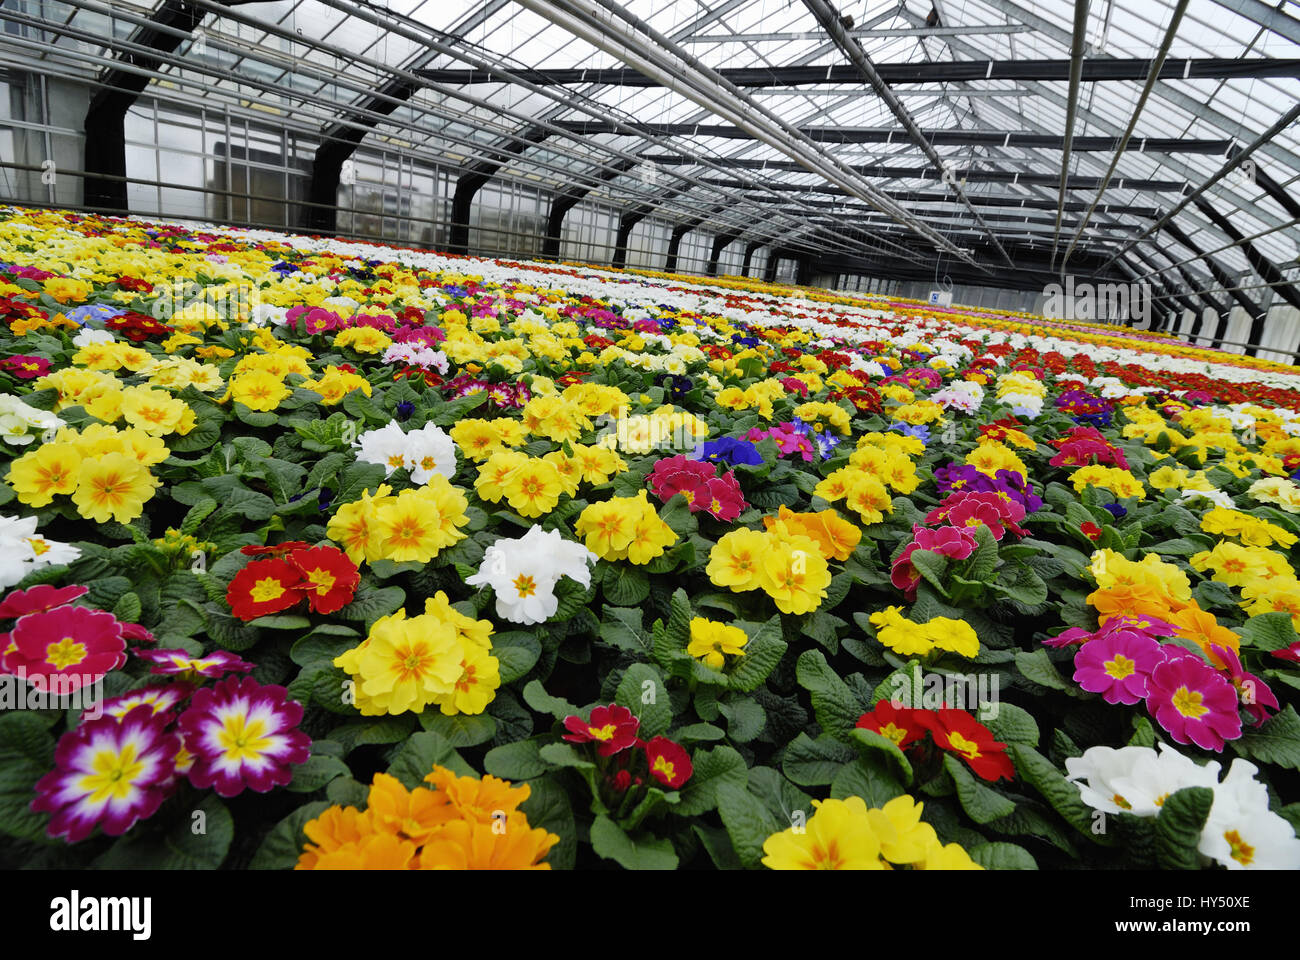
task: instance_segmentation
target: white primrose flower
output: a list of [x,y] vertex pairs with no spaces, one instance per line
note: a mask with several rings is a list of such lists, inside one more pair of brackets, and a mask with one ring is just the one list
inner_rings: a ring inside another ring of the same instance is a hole
[[1198,851],[1230,869],[1300,869],[1300,842],[1289,822],[1269,809],[1269,796],[1267,786],[1255,779],[1259,769],[1241,757],[1233,761],[1226,777],[1215,788],[1215,797],[1198,845]]
[[1014,415],[1035,418],[1041,414],[1043,405],[1043,398],[1031,394],[1010,392],[999,398],[999,402],[1011,407]]
[[1179,499],[1180,503],[1199,498],[1208,499],[1217,506],[1227,509],[1235,509],[1235,503],[1229,494],[1220,490],[1207,491],[1193,490],[1184,490]]
[[28,433],[30,425],[26,419],[15,413],[2,413],[0,417],[0,439],[14,446],[23,446],[31,443],[36,438]]
[[0,591],[18,583],[34,570],[46,565],[67,563],[80,557],[80,550],[67,544],[48,540],[36,533],[37,517],[24,518],[0,516]]
[[82,555],[80,549],[69,544],[50,540],[40,535],[35,535],[27,539],[34,553],[33,569],[48,565],[56,565],[69,564],[77,559]]
[[385,467],[389,476],[395,470],[406,466],[407,460],[406,453],[408,445],[406,435],[397,421],[392,421],[383,427],[368,431],[358,436],[353,445],[358,451],[356,456],[358,461],[380,464]]
[[1165,800],[1180,789],[1196,786],[1212,789],[1215,797],[1198,842],[1198,852],[1230,869],[1300,869],[1300,841],[1289,821],[1269,810],[1268,788],[1255,777],[1259,770],[1247,760],[1235,758],[1224,780],[1219,780],[1220,763],[1212,761],[1202,766],[1163,742],[1159,753],[1147,747],[1112,748],[1101,746],[1088,749],[1081,757],[1066,759],[1067,779],[1079,786],[1081,800],[1093,808],[1110,814],[1125,812],[1144,817],[1157,817]]
[[559,608],[554,588],[561,576],[567,576],[585,587],[589,587],[591,574],[589,565],[599,558],[581,544],[564,540],[558,531],[544,531],[535,524],[521,539],[499,539],[487,549],[478,572],[466,580],[467,585],[493,588],[496,600],[496,613],[501,618],[515,623],[534,624],[548,621]]
[[1117,749],[1103,746],[1089,748],[1079,757],[1066,759],[1067,780],[1077,783],[1082,801],[1095,809],[1114,814],[1125,812],[1144,817],[1156,816],[1166,797],[1185,786],[1214,786],[1218,779],[1219,764],[1214,761],[1201,768],[1188,758],[1162,745],[1161,753],[1147,747],[1126,747]]
[[442,474],[450,479],[456,471],[457,454],[454,442],[446,432],[436,425],[430,424],[419,430],[406,434],[405,463],[415,484],[427,484],[434,474]]
[[1265,808],[1224,821],[1207,820],[1197,850],[1230,870],[1235,869],[1300,869],[1300,843],[1291,824],[1279,815]]
[[115,338],[112,332],[108,330],[84,327],[72,338],[72,344],[79,348],[101,343],[109,343],[114,342]]

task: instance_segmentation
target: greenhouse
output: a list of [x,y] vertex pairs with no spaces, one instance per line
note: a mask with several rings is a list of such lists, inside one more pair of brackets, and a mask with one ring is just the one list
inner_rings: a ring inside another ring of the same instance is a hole
[[[1300,870],[1300,1],[1278,0],[5,0],[0,13],[0,703],[0,867],[42,870],[1200,870]],[[79,929],[74,888],[50,929]]]

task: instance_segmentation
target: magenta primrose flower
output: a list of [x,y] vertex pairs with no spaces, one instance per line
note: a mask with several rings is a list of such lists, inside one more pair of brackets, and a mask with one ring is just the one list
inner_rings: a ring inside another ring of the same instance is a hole
[[1074,656],[1075,671],[1073,678],[1084,690],[1101,694],[1109,704],[1135,704],[1147,695],[1148,678],[1153,668],[1166,661],[1160,644],[1144,634],[1120,630],[1098,637],[1084,644]]
[[970,528],[947,526],[936,529],[930,529],[914,524],[914,539],[920,549],[937,553],[958,560],[967,559],[977,547],[977,542]]
[[103,714],[122,718],[139,706],[147,706],[156,714],[169,714],[188,698],[194,689],[191,684],[184,682],[171,683],[137,689],[103,702],[102,707]]
[[153,664],[151,673],[164,675],[195,674],[212,678],[219,678],[230,672],[250,672],[256,665],[244,661],[232,653],[221,649],[197,658],[180,649],[161,650],[134,650],[135,654],[141,659]]
[[1232,683],[1197,655],[1180,647],[1170,646],[1164,649],[1172,655],[1153,669],[1147,681],[1147,706],[1149,711],[1177,742],[1185,744],[1191,742],[1205,749],[1221,752],[1226,741],[1241,737],[1242,723],[1238,709],[1238,694]]
[[1280,706],[1276,696],[1262,679],[1246,671],[1237,653],[1229,648],[1215,644],[1210,648],[1226,665],[1230,681],[1239,693],[1241,704],[1255,720],[1255,726],[1261,725],[1269,716],[1267,709],[1277,710]]
[[138,821],[152,816],[176,784],[176,758],[181,746],[178,737],[165,731],[170,718],[141,705],[120,718],[105,714],[97,719],[85,721],[61,738],[55,752],[55,768],[36,783],[37,799],[30,804],[33,811],[52,814],[47,830],[50,837],[62,837],[70,844],[87,838],[99,825],[107,835],[122,835]]
[[290,765],[307,761],[311,740],[297,728],[303,716],[303,705],[286,699],[287,690],[281,686],[259,684],[255,679],[230,677],[209,688],[199,689],[193,696],[189,707],[179,718],[178,725],[188,751],[196,758],[188,774],[191,783],[198,788],[213,787],[221,797],[235,796],[246,788],[263,793],[291,782]]

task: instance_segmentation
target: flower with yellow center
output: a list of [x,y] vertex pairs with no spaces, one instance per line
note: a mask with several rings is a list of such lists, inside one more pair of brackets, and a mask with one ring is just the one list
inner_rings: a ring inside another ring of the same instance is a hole
[[452,692],[444,696],[434,698],[442,714],[450,716],[460,713],[469,714],[481,714],[495,697],[495,693],[500,684],[499,661],[475,642],[461,640],[460,674],[454,683]]
[[552,511],[564,490],[564,484],[555,463],[542,459],[530,457],[510,473],[500,488],[511,507],[524,517],[539,517]]
[[454,693],[456,683],[462,676],[464,651],[451,622],[427,615],[407,619],[403,609],[374,623],[364,644],[337,657],[333,663],[357,679],[356,704],[363,715],[398,714],[408,711],[422,712],[425,706]]
[[13,488],[21,502],[31,507],[42,507],[51,503],[54,496],[59,494],[70,495],[76,488],[83,457],[74,444],[54,442],[46,444],[14,460],[6,479]]
[[176,431],[181,424],[183,416],[189,408],[183,401],[173,398],[165,391],[138,386],[124,389],[122,399],[122,414],[128,424],[154,436],[162,436]]
[[771,870],[846,870],[887,869],[888,865],[882,860],[880,839],[872,825],[865,802],[859,797],[851,796],[843,800],[830,799],[814,802],[815,811],[805,825],[795,827],[771,836],[764,842],[762,863]]
[[706,572],[713,584],[739,592],[755,589],[760,585],[761,576],[760,561],[769,547],[770,541],[766,533],[745,529],[737,529],[724,534],[711,549]]
[[688,654],[702,661],[713,670],[721,671],[725,665],[725,655],[744,656],[744,648],[749,639],[741,628],[699,617],[694,617],[690,624],[690,637],[687,648]]
[[291,391],[284,385],[281,379],[264,370],[237,374],[230,379],[229,396],[251,410],[263,412],[275,410],[283,399],[289,396]]
[[440,550],[442,546],[440,517],[436,508],[426,497],[399,496],[376,510],[378,536],[385,559],[401,562],[413,561],[427,564]]
[[832,579],[828,566],[815,541],[803,535],[792,535],[773,541],[760,561],[760,586],[773,599],[779,611],[789,614],[802,614],[810,612],[819,606]]
[[142,515],[145,502],[151,498],[158,483],[147,468],[134,459],[119,453],[110,453],[96,459],[83,460],[78,470],[77,487],[71,498],[82,516],[103,524],[111,518],[121,523],[129,523]]
[[345,552],[354,564],[381,559],[382,547],[377,511],[380,505],[394,499],[389,496],[392,488],[381,484],[373,500],[367,492],[363,492],[361,499],[339,506],[328,523],[327,532],[329,538],[342,545]]
[[639,493],[640,512],[636,519],[627,550],[627,559],[634,564],[645,564],[663,554],[666,548],[678,541],[678,535],[658,515],[653,506],[646,502],[646,491],[642,489]]
[[598,556],[605,559],[620,559],[626,556],[627,549],[635,534],[637,515],[631,511],[620,501],[627,498],[616,498],[609,501],[594,503],[584,509],[575,526],[576,533],[585,539],[585,546]]
[[505,497],[505,487],[512,474],[527,464],[530,459],[526,454],[508,450],[500,450],[491,454],[479,468],[475,486],[475,490],[482,499],[494,503]]

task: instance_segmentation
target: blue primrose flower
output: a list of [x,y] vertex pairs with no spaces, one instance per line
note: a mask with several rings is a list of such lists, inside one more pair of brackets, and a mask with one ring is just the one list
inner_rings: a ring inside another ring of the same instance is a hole
[[919,439],[923,443],[928,444],[931,438],[929,428],[924,425],[911,425],[898,422],[894,422],[887,428],[891,432],[897,432],[905,436]]
[[409,401],[402,401],[397,404],[395,412],[399,420],[405,422],[414,413],[415,407],[414,403]]
[[124,309],[104,304],[89,304],[79,306],[65,312],[66,317],[79,325],[102,326],[105,320],[122,315],[128,311]]
[[757,466],[763,464],[764,460],[753,443],[728,437],[723,437],[703,443],[701,452],[703,459],[711,461],[723,461],[733,465],[750,465]]
[[1128,512],[1126,508],[1117,503],[1107,503],[1102,506],[1118,519],[1126,516]]
[[838,447],[843,440],[840,436],[833,434],[828,431],[823,431],[812,435],[816,441],[822,460],[830,459],[836,447]]

